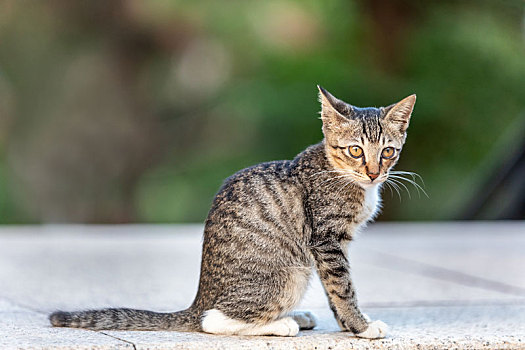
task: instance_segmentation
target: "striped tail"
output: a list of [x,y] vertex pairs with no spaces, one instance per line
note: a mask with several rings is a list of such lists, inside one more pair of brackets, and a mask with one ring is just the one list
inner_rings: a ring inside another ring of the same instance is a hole
[[132,330],[153,331],[157,330],[174,331],[201,331],[200,319],[194,311],[189,309],[172,313],[160,313],[144,310],[139,310],[120,308],[111,308],[109,309],[80,311],[74,312],[64,312],[60,311],[52,313],[49,317],[51,324],[56,327],[63,327],[82,328],[96,330]]

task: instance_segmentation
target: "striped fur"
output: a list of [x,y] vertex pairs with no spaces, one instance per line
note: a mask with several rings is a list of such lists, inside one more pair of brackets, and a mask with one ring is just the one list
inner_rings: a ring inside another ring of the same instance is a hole
[[[384,108],[358,108],[342,102],[320,87],[324,139],[321,143],[311,146],[291,160],[263,163],[240,171],[226,180],[215,198],[205,224],[200,281],[198,291],[193,303],[188,309],[173,313],[155,313],[150,311],[115,309],[54,313],[49,317],[53,326],[98,329],[199,331],[221,334],[259,335],[263,334],[296,335],[298,327],[312,328],[315,323],[312,314],[290,314],[299,302],[307,287],[313,268],[317,269],[325,289],[330,305],[341,328],[365,337],[385,336],[384,324],[380,322],[370,323],[358,308],[355,290],[352,283],[346,249],[347,244],[362,227],[377,214],[380,201],[378,191],[389,170],[396,162],[406,136],[406,130],[415,99],[411,96],[395,105]],[[348,147],[358,143],[364,152],[361,160],[348,156]],[[398,151],[393,159],[380,159],[381,150],[390,145]],[[367,176],[371,169],[380,174],[377,182]]]

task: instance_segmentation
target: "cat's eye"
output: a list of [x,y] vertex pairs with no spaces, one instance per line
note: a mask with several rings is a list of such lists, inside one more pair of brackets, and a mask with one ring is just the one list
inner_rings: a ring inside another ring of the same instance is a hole
[[386,159],[389,159],[393,157],[395,153],[395,151],[393,147],[388,147],[383,149],[381,156]]
[[357,146],[351,146],[347,148],[350,155],[354,158],[359,158],[363,155],[363,151],[361,147]]

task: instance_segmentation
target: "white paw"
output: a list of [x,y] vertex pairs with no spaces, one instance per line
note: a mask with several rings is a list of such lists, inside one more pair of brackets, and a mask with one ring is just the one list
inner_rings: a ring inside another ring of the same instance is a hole
[[387,335],[388,331],[388,326],[383,322],[379,320],[377,320],[370,323],[369,323],[368,327],[365,331],[355,335],[358,336],[356,337],[371,339],[383,338]]
[[315,315],[309,311],[295,311],[289,314],[289,316],[293,318],[298,324],[301,330],[302,329],[306,329],[304,330],[312,329],[317,325],[317,321]]
[[279,336],[295,336],[298,334],[299,330],[299,326],[297,322],[293,319],[290,317],[285,317],[275,322],[275,327],[273,330],[272,334]]

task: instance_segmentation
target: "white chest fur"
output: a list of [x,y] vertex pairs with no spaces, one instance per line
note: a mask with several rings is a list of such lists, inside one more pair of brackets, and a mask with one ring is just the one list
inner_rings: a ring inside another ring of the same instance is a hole
[[358,220],[361,225],[369,221],[374,219],[381,207],[381,199],[379,194],[380,186],[376,185],[365,189],[364,203],[363,201],[362,209],[358,216]]

